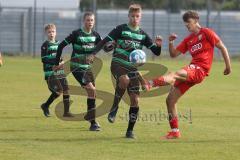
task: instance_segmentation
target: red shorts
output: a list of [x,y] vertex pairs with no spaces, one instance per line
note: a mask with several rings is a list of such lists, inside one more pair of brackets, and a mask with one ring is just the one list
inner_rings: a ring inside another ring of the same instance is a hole
[[206,73],[203,68],[200,67],[193,64],[191,64],[183,68],[187,73],[187,80],[185,81],[176,80],[174,86],[175,87],[179,89],[182,94],[183,94],[190,88],[196,84],[201,83],[204,79],[207,74]]

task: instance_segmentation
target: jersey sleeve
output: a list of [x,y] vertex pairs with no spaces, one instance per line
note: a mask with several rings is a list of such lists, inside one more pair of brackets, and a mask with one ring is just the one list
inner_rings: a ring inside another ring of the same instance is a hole
[[112,41],[116,41],[121,35],[121,30],[122,32],[121,26],[118,26],[112,30],[108,35],[107,38],[111,40]]
[[161,53],[161,47],[159,47],[154,43],[153,42],[149,35],[146,33],[143,34],[146,36],[146,37],[143,43],[144,47],[145,46],[153,52],[153,54],[156,54],[154,55],[159,56]]
[[102,39],[102,38],[97,32],[96,35],[96,39],[95,44],[98,44]]
[[183,55],[184,54],[188,51],[187,43],[187,39],[185,38],[184,40],[180,42],[176,48],[176,50],[180,51]]
[[206,29],[205,32],[207,40],[214,46],[220,41],[220,39],[218,35],[212,30],[210,29]]
[[47,50],[47,46],[45,42],[43,45],[42,43],[41,50],[41,57],[42,59],[45,55],[46,57]]
[[156,46],[153,42],[149,35],[146,33],[144,33],[146,37],[143,43],[143,45],[147,47],[149,49],[150,49],[154,46]]
[[41,59],[43,63],[46,63],[47,47],[47,45],[45,42],[41,47]]
[[75,31],[72,32],[72,33],[67,36],[64,40],[67,45],[71,43],[74,43],[75,41]]
[[62,50],[63,52],[64,47],[65,47],[70,44],[73,43],[75,43],[75,38],[76,32],[74,31],[66,37],[58,46],[57,52],[56,56],[55,65],[59,65],[59,63],[61,60]]

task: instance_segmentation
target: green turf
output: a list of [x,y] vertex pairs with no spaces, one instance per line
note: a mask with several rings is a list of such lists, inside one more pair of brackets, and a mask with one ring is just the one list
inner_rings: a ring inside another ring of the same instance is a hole
[[[161,120],[151,121],[148,116],[151,114],[162,112],[162,116],[166,112],[165,101],[166,95],[152,98],[145,98],[140,100],[141,113],[141,117],[135,128],[135,132],[137,136],[136,140],[123,139],[127,125],[125,116],[128,111],[128,106],[122,102],[118,118],[115,124],[109,124],[106,119],[106,115],[98,119],[103,129],[101,132],[95,133],[88,131],[89,124],[86,122],[67,122],[60,120],[54,115],[50,118],[44,118],[38,106],[49,96],[49,92],[43,79],[42,66],[39,59],[34,59],[27,57],[5,57],[4,65],[0,69],[0,89],[1,93],[0,100],[0,160],[7,160],[74,160],[91,159],[98,160],[102,159],[106,160],[141,159],[176,159],[180,160],[203,159],[239,159],[240,155],[239,151],[240,145],[240,113],[239,88],[238,84],[240,77],[239,71],[240,65],[238,61],[232,62],[233,71],[231,76],[223,76],[224,62],[214,62],[212,71],[210,76],[201,84],[192,88],[179,102],[179,110],[185,117],[181,118],[180,123],[182,134],[182,138],[178,140],[163,141],[159,139],[169,130],[168,122],[161,116]],[[105,60],[103,69],[100,74],[97,80],[97,88],[106,91],[113,93],[113,88],[111,84],[109,66],[109,61]],[[86,111],[86,97],[72,96],[74,103],[71,110],[75,113]],[[182,67],[187,61],[161,59],[163,60],[158,61],[167,66],[172,70]],[[76,81],[70,75],[69,82],[76,85]],[[59,99],[52,105],[51,112],[54,113],[54,105],[61,100]],[[189,123],[189,113],[191,109],[192,123]]]

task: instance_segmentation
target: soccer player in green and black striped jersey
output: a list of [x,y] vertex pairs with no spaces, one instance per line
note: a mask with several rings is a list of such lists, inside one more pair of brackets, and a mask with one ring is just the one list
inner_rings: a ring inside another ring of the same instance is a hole
[[[74,31],[60,43],[57,53],[56,65],[58,65],[61,54],[64,47],[70,44],[72,44],[73,48],[71,59],[70,67],[74,77],[86,91],[88,95],[87,102],[87,107],[88,113],[93,113],[93,110],[95,113],[96,103],[95,105],[96,94],[95,87],[94,76],[91,69],[91,63],[88,58],[90,54],[91,54],[95,47],[101,40],[101,38],[99,34],[95,31],[93,29],[95,21],[95,17],[93,13],[89,12],[86,12],[83,17],[84,25],[83,27]],[[89,120],[91,124],[89,130],[92,131],[99,131],[100,129],[100,125],[96,122],[95,118],[95,114],[90,116],[90,120]]]
[[61,67],[59,67],[59,69],[55,71],[53,70],[53,66],[55,65],[57,49],[60,42],[55,40],[56,34],[56,26],[53,24],[47,24],[45,27],[45,33],[47,34],[48,40],[45,41],[41,47],[41,59],[43,64],[43,68],[46,82],[47,82],[49,90],[51,91],[51,94],[47,101],[41,105],[41,107],[45,116],[48,117],[50,116],[49,109],[49,105],[62,93],[63,93],[64,111],[64,117],[72,117],[72,115],[69,111],[69,105],[70,107],[68,89],[68,85],[64,71],[63,66],[63,60],[61,63]]
[[155,55],[159,56],[161,52],[161,48],[162,40],[160,36],[157,36],[154,43],[150,37],[140,28],[140,24],[142,12],[141,6],[138,4],[132,4],[129,8],[129,15],[128,13],[129,20],[128,24],[123,24],[118,26],[109,33],[107,37],[100,42],[97,46],[93,54],[96,54],[106,43],[113,40],[116,44],[113,55],[111,66],[111,71],[116,80],[115,96],[111,111],[108,116],[109,122],[113,123],[115,119],[117,112],[119,103],[126,89],[127,90],[130,98],[129,120],[128,126],[126,134],[126,138],[134,138],[133,130],[135,123],[137,119],[139,108],[138,102],[139,96],[139,84],[141,77],[138,72],[136,67],[133,66],[129,61],[129,56],[132,51],[136,49],[141,49],[145,46],[152,51]]

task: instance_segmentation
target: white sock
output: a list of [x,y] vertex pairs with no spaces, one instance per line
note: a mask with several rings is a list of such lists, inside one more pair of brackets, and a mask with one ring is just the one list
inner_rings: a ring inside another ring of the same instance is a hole
[[152,88],[153,85],[153,81],[151,80],[149,80],[149,83]]
[[179,132],[179,129],[178,128],[174,128],[173,127],[172,132]]

